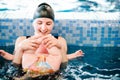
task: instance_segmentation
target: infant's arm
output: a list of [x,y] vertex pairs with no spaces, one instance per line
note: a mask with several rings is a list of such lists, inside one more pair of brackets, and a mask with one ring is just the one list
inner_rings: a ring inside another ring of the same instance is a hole
[[3,50],[0,50],[0,55],[7,60],[13,60],[14,57],[15,56]]

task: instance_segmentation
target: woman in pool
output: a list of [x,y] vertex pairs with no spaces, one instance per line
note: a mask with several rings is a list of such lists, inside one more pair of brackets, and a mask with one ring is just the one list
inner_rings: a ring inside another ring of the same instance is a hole
[[[50,5],[47,4],[47,3],[43,3],[39,5],[36,10],[33,17],[34,18],[33,25],[35,31],[33,36],[29,37],[29,38],[25,36],[20,37],[16,40],[15,47],[14,55],[12,55],[2,50],[0,50],[0,54],[5,58],[9,60],[12,60],[12,64],[13,63],[16,65],[21,65],[22,63],[22,68],[28,73],[33,73],[37,74],[38,73],[43,74],[57,72],[59,70],[61,63],[65,63],[68,62],[69,59],[75,58],[79,56],[83,56],[82,51],[77,51],[76,53],[68,55],[66,54],[67,52],[67,45],[65,39],[60,36],[55,36],[51,34],[52,28],[53,30],[54,22],[54,14],[53,10]],[[44,68],[42,67],[43,65],[44,67]]]

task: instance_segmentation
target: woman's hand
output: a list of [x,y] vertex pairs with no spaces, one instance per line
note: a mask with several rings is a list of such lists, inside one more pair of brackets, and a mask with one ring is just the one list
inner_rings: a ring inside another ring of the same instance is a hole
[[44,37],[43,38],[43,44],[44,44],[46,48],[50,48],[54,46],[59,47],[57,48],[61,48],[61,45],[59,44],[59,40],[55,38],[55,37],[50,34]]
[[40,38],[39,40],[40,36],[35,36],[37,35],[33,36],[29,38],[24,40],[18,45],[23,51],[30,50],[36,50],[39,46],[41,43]]

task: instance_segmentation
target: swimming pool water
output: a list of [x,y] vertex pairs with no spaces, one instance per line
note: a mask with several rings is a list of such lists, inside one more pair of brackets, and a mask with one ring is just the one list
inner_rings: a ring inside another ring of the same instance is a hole
[[[70,63],[68,67],[67,68],[67,73],[66,77],[73,78],[73,80],[80,80],[82,79],[89,80],[93,79],[91,80],[120,80],[120,53],[119,55],[120,51],[120,48],[118,47],[88,47],[72,46],[68,46],[68,52],[70,53],[75,51],[79,49],[83,50],[84,54],[85,53],[84,57],[75,59],[68,62]],[[69,80],[68,78],[67,80]]]
[[57,12],[116,12],[120,11],[119,9],[120,5],[119,4],[119,0],[64,0],[66,1],[58,0],[57,1],[55,0],[51,1],[47,0],[30,0],[32,1],[24,0],[15,0],[10,2],[6,0],[1,0],[0,3],[0,11],[16,11],[20,10],[19,11],[23,10],[23,11],[27,9],[32,9],[38,4],[42,2],[46,2],[53,6],[53,7],[56,13]]
[[[74,51],[81,49],[85,54],[84,53],[84,57],[79,57],[75,59],[69,61],[67,67],[62,73],[63,75],[62,80],[120,80],[120,48],[118,47],[85,47],[73,45],[68,45],[68,53],[76,52]],[[14,48],[15,47],[11,46],[6,47],[0,46],[0,49],[3,49],[7,51],[12,53],[12,52]],[[3,60],[0,56],[1,61],[0,59],[0,64],[1,64]]]

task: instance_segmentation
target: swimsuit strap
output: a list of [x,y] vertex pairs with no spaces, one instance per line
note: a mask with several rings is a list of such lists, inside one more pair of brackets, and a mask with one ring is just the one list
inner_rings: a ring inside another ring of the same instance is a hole
[[32,37],[30,36],[26,36],[26,38]]
[[53,36],[57,39],[58,39],[58,36]]
[[[59,36],[57,35],[53,35],[57,40]],[[26,36],[26,38],[32,37],[30,36]]]
[[58,39],[59,35],[57,34],[51,34],[57,39]]

